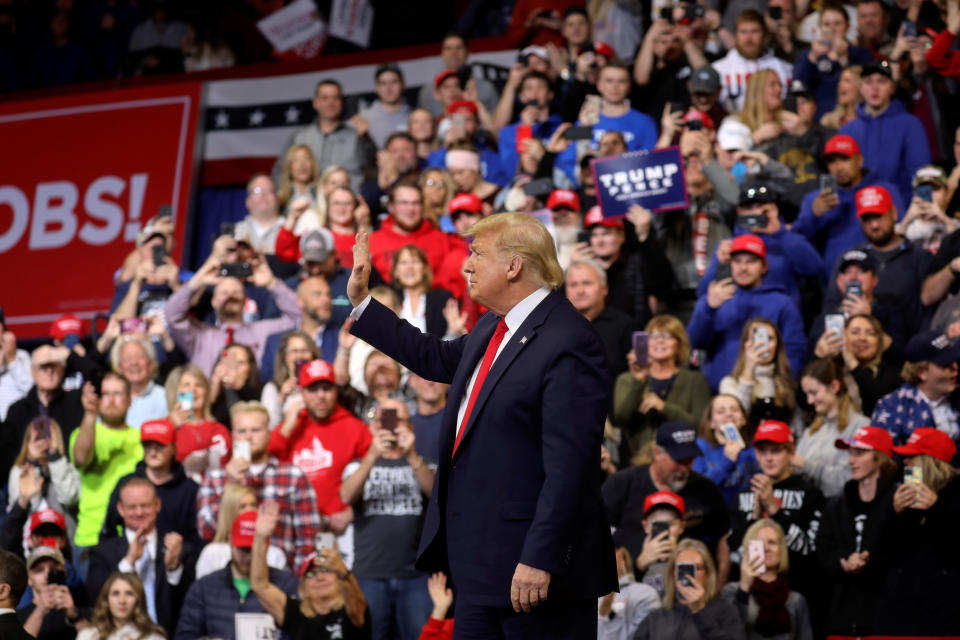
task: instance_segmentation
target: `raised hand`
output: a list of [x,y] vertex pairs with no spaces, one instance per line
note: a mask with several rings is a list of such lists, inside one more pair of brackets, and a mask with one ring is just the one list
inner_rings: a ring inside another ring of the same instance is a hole
[[369,294],[369,280],[372,267],[371,262],[369,242],[369,232],[365,230],[359,230],[356,235],[355,243],[353,248],[354,264],[347,286],[347,295],[352,305],[356,308]]

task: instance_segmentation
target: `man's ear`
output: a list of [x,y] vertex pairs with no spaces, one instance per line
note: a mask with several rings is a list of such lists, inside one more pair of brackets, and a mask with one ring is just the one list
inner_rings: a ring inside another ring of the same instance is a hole
[[510,260],[507,266],[507,278],[511,281],[518,280],[522,273],[524,265],[522,256],[514,255]]

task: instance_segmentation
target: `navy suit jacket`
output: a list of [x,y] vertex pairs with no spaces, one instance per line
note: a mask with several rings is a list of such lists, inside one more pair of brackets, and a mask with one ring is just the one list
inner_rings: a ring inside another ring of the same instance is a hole
[[480,605],[508,606],[513,574],[519,562],[551,573],[548,598],[553,601],[589,600],[618,589],[618,581],[610,529],[602,509],[598,455],[609,400],[607,366],[601,341],[591,324],[561,295],[553,291],[532,311],[497,357],[477,398],[456,455],[452,456],[459,405],[474,369],[482,357],[500,318],[488,312],[469,335],[448,342],[421,332],[372,299],[351,331],[426,379],[451,384],[440,431],[439,464],[425,520],[416,566],[423,571],[449,571],[459,597]]

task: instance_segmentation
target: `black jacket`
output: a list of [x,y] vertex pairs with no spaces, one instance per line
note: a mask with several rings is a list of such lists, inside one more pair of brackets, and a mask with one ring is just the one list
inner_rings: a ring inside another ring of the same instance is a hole
[[[887,568],[882,552],[879,548],[879,538],[891,513],[889,506],[895,486],[893,481],[880,479],[878,483],[876,497],[869,503],[863,503],[859,496],[857,481],[851,480],[846,483],[841,494],[829,500],[824,508],[816,541],[818,563],[832,589],[825,628],[829,634],[856,636],[871,635],[877,606]],[[859,573],[846,573],[839,562],[854,552],[868,551],[870,555],[867,567]]]
[[[42,414],[41,405],[35,385],[25,396],[10,406],[6,419],[0,427],[0,484],[4,484],[8,478],[10,469],[21,448],[26,430],[32,420]],[[70,435],[80,424],[84,412],[82,407],[80,390],[64,391],[58,389],[45,411],[60,427],[64,444],[68,443]]]
[[889,560],[889,569],[886,574],[877,608],[875,634],[925,636],[947,635],[960,636],[960,591],[956,588],[960,580],[960,548],[955,540],[960,527],[960,478],[955,478],[939,492],[937,502],[928,510],[907,509],[901,514],[893,513],[892,498],[887,504],[889,523],[880,532],[879,549]]
[[[164,532],[173,531],[179,533],[184,539],[184,545],[192,544],[195,551],[199,552],[203,545],[197,530],[197,503],[198,485],[191,479],[187,477],[180,463],[174,462],[173,476],[171,480],[156,487],[156,492],[161,501],[161,509],[157,517],[157,529]],[[134,472],[123,477],[118,481],[110,497],[103,527],[100,534],[101,541],[122,535],[123,521],[117,509],[120,488],[130,479],[136,477],[146,478],[146,464],[142,461],[137,464]]]
[[[166,631],[168,638],[173,636],[187,590],[194,580],[195,570],[196,554],[188,550],[186,543],[181,558],[183,572],[177,585],[169,585],[163,559],[163,539],[166,532],[158,529],[157,533],[158,537],[154,571],[155,577],[155,600],[158,622]],[[128,540],[123,536],[100,541],[91,551],[87,587],[91,600],[95,602],[102,588],[112,573],[118,570],[118,565],[125,556],[129,548]]]
[[24,630],[22,625],[15,613],[0,614],[0,637],[4,640],[35,640],[33,636],[29,634]]

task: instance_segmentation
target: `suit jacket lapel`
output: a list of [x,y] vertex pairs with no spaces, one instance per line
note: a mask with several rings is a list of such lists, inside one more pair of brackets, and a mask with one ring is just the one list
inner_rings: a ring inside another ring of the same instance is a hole
[[[536,328],[543,324],[550,312],[562,298],[555,292],[551,292],[529,315],[515,332],[494,362],[480,390],[466,425],[459,451],[464,447],[465,441],[484,405],[500,378],[526,345],[532,341],[536,334]],[[489,341],[489,337],[484,344],[484,348]]]

